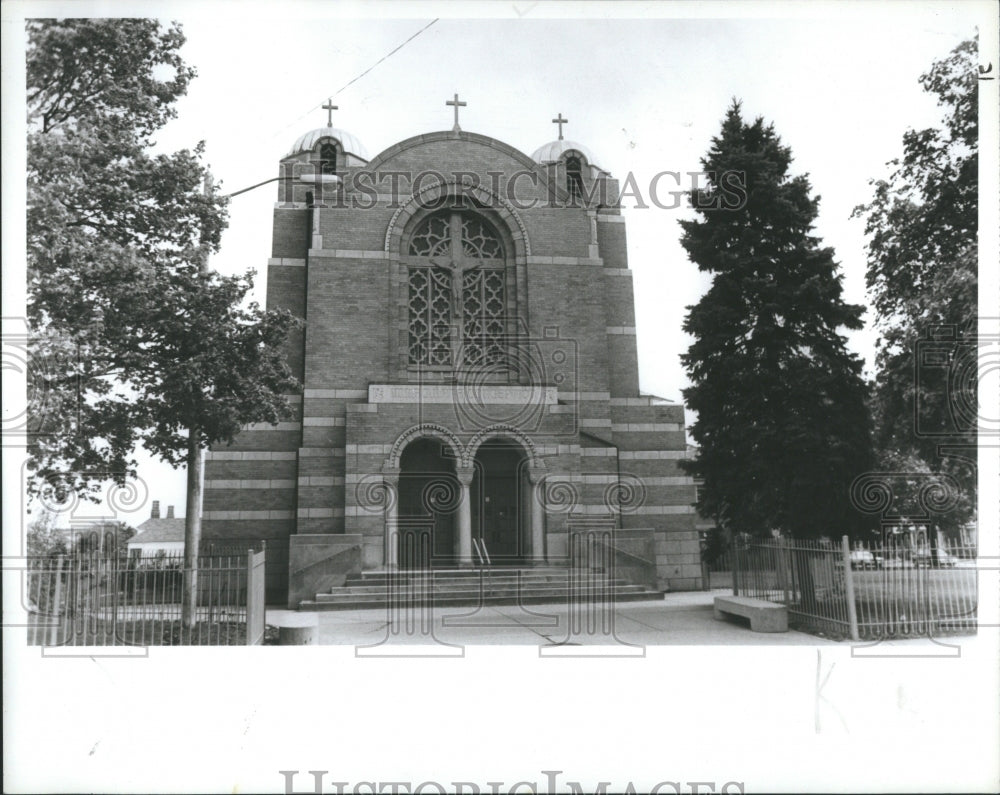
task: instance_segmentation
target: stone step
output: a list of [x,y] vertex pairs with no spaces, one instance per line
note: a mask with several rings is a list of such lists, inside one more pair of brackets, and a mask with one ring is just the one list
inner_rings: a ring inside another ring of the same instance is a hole
[[504,577],[458,578],[447,577],[435,578],[400,578],[380,580],[357,580],[347,579],[343,585],[358,587],[386,587],[391,584],[406,587],[412,585],[418,585],[438,587],[454,586],[467,587],[479,587],[480,583],[487,585],[506,585],[515,586],[519,584],[560,584],[564,585],[570,582],[566,574],[536,577]]
[[390,576],[402,577],[411,576],[430,576],[436,578],[445,577],[468,578],[476,578],[482,575],[499,576],[534,575],[543,576],[560,575],[564,576],[571,570],[567,567],[554,567],[511,567],[469,568],[407,569],[401,569],[393,571],[379,570],[370,570],[348,575],[352,578],[357,578],[366,580],[375,579],[384,579]]
[[[570,600],[568,589],[560,592],[534,593],[526,593],[490,596],[482,599],[478,591],[473,592],[443,595],[435,595],[433,601],[434,607],[475,607],[481,604],[491,605],[564,604]],[[351,598],[327,600],[323,597],[333,597],[333,594],[318,594],[316,600],[305,600],[299,606],[300,611],[319,611],[361,609],[386,609],[386,598],[368,594],[342,595]],[[615,591],[614,602],[659,601],[664,598],[663,592],[647,590],[640,586],[628,586],[639,590]]]
[[[465,582],[451,581],[442,582],[438,581],[422,583],[418,582],[395,583],[393,587],[398,591],[407,592],[418,590],[430,590],[436,593],[445,593],[457,591],[477,591],[492,592],[504,590],[514,592],[527,589],[566,589],[570,587],[568,581],[564,578],[556,581],[482,581],[469,581]],[[376,584],[348,584],[330,589],[330,593],[350,592],[355,593],[386,593],[390,587],[388,583]],[[623,580],[610,580],[607,587],[632,587],[633,584]]]
[[[394,573],[380,572],[367,572],[349,575],[345,581],[346,585],[356,585],[383,584],[391,580],[398,582],[420,581],[447,582],[479,582],[480,580],[494,582],[529,582],[534,581],[567,582],[570,575],[570,570],[557,568],[549,570],[528,569],[514,570],[482,570],[470,571],[450,570]],[[574,576],[588,576],[586,572],[580,574],[574,573]]]
[[[570,588],[564,587],[512,588],[481,589],[476,588],[452,589],[442,591],[434,590],[428,595],[434,599],[447,599],[461,597],[489,598],[502,596],[533,595],[552,595],[561,597],[570,595]],[[358,598],[384,599],[388,597],[387,590],[371,590],[356,591],[352,589],[334,589],[330,592],[317,594],[315,601],[340,601]],[[620,584],[611,589],[616,595],[649,591],[642,585]],[[427,591],[401,589],[395,594],[402,598],[419,598],[428,596]]]
[[[519,590],[569,590],[573,587],[567,582],[557,582],[519,583],[454,583],[398,584],[392,589],[399,592],[421,592],[450,593],[459,591],[478,592],[491,592],[508,591],[513,593]],[[389,587],[382,585],[347,585],[332,588],[326,593],[385,593],[389,591]],[[630,589],[647,587],[622,580],[604,582],[600,587],[615,589],[626,588]],[[596,586],[575,586],[576,590],[582,591],[596,589]]]
[[[557,594],[568,593],[570,589],[566,586],[549,585],[536,587],[506,588],[463,588],[433,589],[429,592],[436,598],[447,598],[457,595],[482,595],[486,598],[497,596],[515,595],[521,593],[544,594],[548,593]],[[343,588],[333,589],[329,592],[317,594],[316,599],[321,600],[343,596],[368,598],[385,598],[388,593],[387,589],[379,588],[372,589]],[[409,598],[427,595],[428,591],[421,589],[399,589],[395,592],[403,597]],[[632,592],[636,590],[646,590],[644,586],[625,584],[619,584],[612,589],[617,593]]]
[[[507,591],[501,591],[485,594],[472,591],[459,591],[443,594],[433,594],[431,598],[435,604],[455,599],[472,600],[478,602],[481,596],[484,603],[494,599],[507,598],[517,598],[519,592]],[[315,601],[321,603],[340,603],[356,601],[378,601],[385,602],[389,596],[385,594],[365,594],[335,593],[333,594],[317,594]],[[568,600],[569,592],[565,590],[529,590],[521,591],[520,595],[529,598],[548,596],[558,600]],[[645,592],[643,587],[639,586],[615,591],[615,597]],[[400,593],[397,598],[409,601],[414,595]],[[426,601],[426,599],[418,599],[415,603]]]
[[548,573],[532,573],[526,572],[521,574],[513,573],[486,573],[469,576],[450,574],[431,575],[427,574],[415,575],[384,575],[376,577],[359,577],[355,575],[348,575],[348,581],[364,584],[377,583],[392,580],[400,581],[413,580],[442,582],[447,581],[453,581],[466,582],[483,580],[508,581],[536,579],[541,580],[566,580],[569,576],[568,571]]
[[[343,585],[301,603],[299,610],[327,610],[373,608],[386,608],[390,583],[394,590],[394,597],[409,603],[433,603],[436,607],[463,606],[478,606],[482,604],[565,604],[571,600],[571,593],[581,594],[574,601],[593,593],[593,588],[599,585],[610,590],[614,601],[661,600],[664,594],[611,576],[601,583],[602,570],[575,571],[565,566],[502,566],[487,568],[444,568],[394,571],[378,570],[350,574]],[[592,574],[598,578],[592,582],[587,581]],[[581,579],[571,584],[571,577]]]

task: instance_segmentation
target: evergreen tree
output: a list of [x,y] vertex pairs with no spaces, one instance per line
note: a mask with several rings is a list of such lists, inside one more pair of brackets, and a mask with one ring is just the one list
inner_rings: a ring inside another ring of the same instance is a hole
[[701,481],[698,509],[731,533],[769,534],[773,529],[794,537],[831,537],[858,532],[867,520],[851,507],[849,491],[853,478],[871,468],[870,420],[860,358],[849,352],[839,329],[861,327],[862,307],[845,303],[833,251],[810,234],[819,209],[806,176],[789,177],[791,151],[760,117],[750,125],[743,120],[739,103],[734,101],[702,165],[709,184],[690,196],[699,219],[682,222],[682,244],[698,268],[713,275],[711,287],[699,303],[690,308],[683,327],[695,340],[682,359],[693,385],[684,391],[686,403],[698,415],[691,432],[700,450],[684,467]]

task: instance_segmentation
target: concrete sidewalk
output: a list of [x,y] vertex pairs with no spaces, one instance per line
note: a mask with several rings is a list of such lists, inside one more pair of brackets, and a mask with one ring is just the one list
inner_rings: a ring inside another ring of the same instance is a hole
[[570,622],[569,607],[564,604],[519,606],[491,605],[478,608],[462,607],[435,609],[433,613],[417,608],[410,617],[390,626],[385,609],[352,610],[311,613],[282,610],[267,610],[267,623],[277,625],[316,621],[319,628],[319,643],[325,645],[347,644],[356,646],[449,644],[460,645],[597,645],[601,646],[656,645],[726,645],[811,646],[838,643],[832,640],[791,630],[784,633],[758,633],[738,624],[714,619],[712,607],[714,596],[732,592],[719,590],[711,592],[668,593],[662,601],[627,602],[616,605],[613,614],[600,611],[590,617],[574,611],[575,622]]

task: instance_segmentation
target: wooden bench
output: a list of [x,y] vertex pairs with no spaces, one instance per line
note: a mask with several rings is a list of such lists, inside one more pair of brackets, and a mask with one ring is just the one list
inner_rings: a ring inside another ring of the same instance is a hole
[[786,606],[758,599],[738,596],[717,596],[714,600],[714,617],[720,621],[728,615],[736,615],[749,619],[751,631],[759,632],[784,632],[788,630],[788,621]]

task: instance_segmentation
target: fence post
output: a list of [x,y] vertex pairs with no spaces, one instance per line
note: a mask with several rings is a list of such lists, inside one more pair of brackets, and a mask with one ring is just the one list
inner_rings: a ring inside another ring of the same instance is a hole
[[841,543],[845,576],[846,593],[847,607],[851,639],[857,641],[859,637],[856,605],[853,578],[853,572],[851,567],[849,539],[847,535],[842,535],[842,545]]
[[786,569],[786,561],[787,557],[786,552],[787,542],[785,536],[779,536],[778,540],[777,559],[777,568],[782,586],[784,603],[787,607],[790,603],[788,576],[789,572]]
[[62,620],[61,599],[62,583],[61,583],[64,564],[64,556],[60,554],[57,558],[57,564],[55,574],[56,578],[52,600],[49,606],[49,613],[51,614],[53,622],[49,635],[51,641],[50,646],[54,646],[58,644],[59,630]]
[[708,563],[706,557],[706,538],[699,538],[700,564],[703,583],[702,588],[703,591],[710,591],[710,581],[711,577]]
[[731,546],[733,563],[732,568],[733,592],[734,597],[739,595],[739,588],[738,584],[740,567],[738,543],[734,538]]
[[244,598],[245,610],[245,641],[246,645],[254,645],[252,635],[256,621],[254,613],[254,599],[253,594],[255,589],[254,574],[254,546],[251,542],[247,551],[246,589]]
[[[266,619],[264,583],[266,554],[262,551],[256,554],[252,548],[247,552],[247,571],[245,601],[246,609],[245,615],[246,645],[256,645],[262,643]],[[257,596],[258,590],[260,594],[259,600]]]

